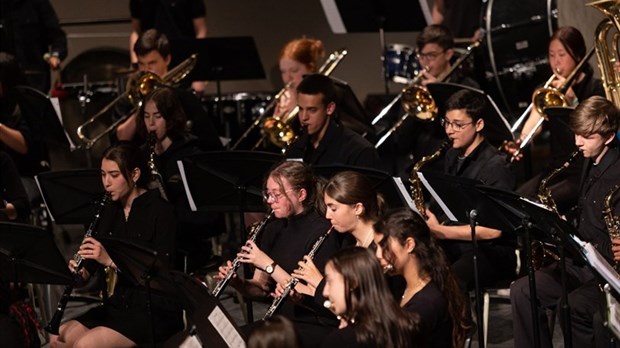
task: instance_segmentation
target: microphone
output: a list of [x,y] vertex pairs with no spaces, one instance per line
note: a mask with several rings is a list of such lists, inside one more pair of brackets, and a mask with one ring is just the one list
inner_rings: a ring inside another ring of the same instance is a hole
[[476,220],[475,219],[477,218],[478,214],[477,210],[476,209],[472,209],[469,214],[470,219]]

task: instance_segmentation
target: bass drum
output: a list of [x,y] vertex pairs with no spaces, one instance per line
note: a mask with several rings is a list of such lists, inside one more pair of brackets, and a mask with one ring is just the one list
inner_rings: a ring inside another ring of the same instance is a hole
[[[208,96],[203,99],[203,103],[208,111],[209,116],[218,129],[218,133],[229,139],[234,143],[245,131],[264,111],[273,97],[270,93],[250,93],[242,92],[223,95],[218,103],[218,96]],[[250,134],[251,139],[247,139],[247,143],[254,143],[258,140],[258,136],[254,134]],[[261,127],[257,127],[257,134]],[[222,110],[220,114],[218,107]]]
[[512,116],[518,115],[530,104],[533,90],[547,80],[551,73],[548,63],[548,42],[553,32],[557,27],[557,8],[555,0],[524,0],[520,1],[508,0],[489,0],[483,15],[483,24],[487,34],[484,41],[486,48],[483,59],[485,88],[499,105],[503,105],[503,109]]

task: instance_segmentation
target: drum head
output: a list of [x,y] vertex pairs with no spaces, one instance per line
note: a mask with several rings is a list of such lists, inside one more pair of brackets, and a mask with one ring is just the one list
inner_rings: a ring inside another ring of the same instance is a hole
[[484,22],[487,32],[484,43],[486,47],[486,53],[483,60],[487,85],[485,87],[502,108],[511,111],[513,115],[519,113],[529,105],[532,91],[549,77],[549,72],[547,55],[549,38],[557,27],[556,9],[555,0],[524,0],[520,1],[506,0],[490,0],[486,8]]
[[419,64],[413,47],[405,44],[393,43],[386,48],[385,57],[385,66],[387,75],[393,82],[405,84],[409,83],[419,69]]

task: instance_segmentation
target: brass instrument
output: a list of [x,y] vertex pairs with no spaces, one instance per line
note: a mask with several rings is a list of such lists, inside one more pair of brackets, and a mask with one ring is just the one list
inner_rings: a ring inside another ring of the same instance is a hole
[[[219,281],[213,290],[212,295],[217,298],[221,295],[222,292],[228,284],[241,265],[241,261],[240,257],[237,257],[233,260],[231,268],[228,271],[225,277]],[[257,238],[260,233],[264,228],[269,220],[273,217],[274,214],[273,209],[266,217],[256,224],[252,226],[248,240],[255,242]]]
[[421,216],[426,220],[428,217],[425,212],[425,203],[423,194],[423,190],[418,173],[422,166],[431,161],[435,160],[441,153],[444,150],[450,145],[450,141],[445,141],[434,153],[428,156],[422,157],[413,167],[409,180],[411,184],[411,193],[412,199]]
[[240,137],[234,144],[231,148],[231,150],[236,150],[243,140],[247,138],[252,131],[257,127],[262,124],[268,112],[270,112],[278,104],[280,100],[291,86],[292,85],[292,81],[286,84],[275,96],[271,102],[265,107],[261,113],[248,128]]
[[[551,192],[548,186],[549,181],[568,168],[580,152],[579,150],[573,152],[564,164],[550,172],[547,176],[542,179],[539,185],[537,196],[540,202],[550,210],[559,215],[557,206],[551,194]],[[556,261],[559,261],[559,256],[550,249],[556,246],[540,241],[535,240],[531,242],[531,252],[534,269],[538,269],[547,263],[544,261],[549,257]]]
[[150,171],[151,181],[149,184],[149,189],[155,189],[155,188],[159,191],[160,195],[164,200],[169,201],[165,190],[164,181],[162,176],[159,172],[156,166],[155,161],[155,149],[157,142],[157,137],[156,132],[152,131],[147,134],[147,142],[150,151],[149,155],[149,159],[147,163],[148,167]]
[[[197,61],[197,54],[194,54],[169,71],[164,77],[160,77],[153,73],[142,71],[138,72],[131,77],[127,84],[125,92],[116,98],[88,120],[77,128],[77,135],[84,143],[84,148],[89,149],[99,140],[104,136],[113,130],[121,123],[125,121],[141,104],[143,98],[153,90],[159,86],[164,85],[173,85],[178,83],[189,74],[194,67]],[[87,131],[87,127],[92,125],[99,121],[101,117],[107,114],[119,101],[126,97],[131,101],[135,108],[130,112],[115,121],[102,131],[95,135]]]
[[[275,312],[283,302],[288,296],[293,288],[299,283],[299,279],[293,276],[286,284],[281,295],[275,298],[265,314],[262,320],[266,320],[272,317]],[[325,240],[327,238],[334,228],[332,225],[327,231],[316,240],[308,254],[309,258],[313,259],[316,253]]]
[[[407,89],[402,89],[396,97],[394,97],[392,101],[382,109],[380,113],[373,119],[371,123],[373,126],[380,121],[397,102],[400,101],[403,95],[403,91]],[[412,87],[412,86],[420,84],[421,81],[424,76],[422,71],[429,71],[428,67],[424,67],[424,69],[416,71],[414,76],[410,82],[408,83],[408,87]]]
[[[605,197],[604,202],[604,209],[603,211],[605,224],[606,228],[611,240],[618,239],[620,238],[620,217],[615,215],[613,211],[613,199],[615,195],[619,192],[620,188],[620,184],[617,184],[611,189]],[[618,271],[620,263],[616,260],[613,267]]]
[[[287,113],[266,118],[263,122],[261,131],[263,135],[253,148],[256,149],[266,138],[275,145],[283,149],[287,147],[297,137],[290,124],[297,115],[299,111],[299,107],[297,106]],[[319,69],[318,73],[327,76],[329,76],[347,54],[347,50],[343,49],[332,53]]]
[[[601,77],[605,90],[606,96],[616,107],[620,107],[620,73],[614,69],[614,63],[619,62],[620,51],[618,46],[620,39],[620,3],[616,0],[603,0],[589,3],[586,6],[591,6],[601,11],[609,18],[601,22],[597,27],[595,31],[595,41],[594,45],[596,50],[598,65],[601,72]],[[611,40],[611,48],[609,45],[607,38],[609,32],[613,26],[615,26],[616,31]]]
[[579,150],[575,150],[570,156],[566,162],[561,166],[557,168],[550,172],[546,177],[542,179],[539,185],[538,190],[537,196],[540,202],[547,207],[552,211],[559,215],[558,209],[556,204],[551,194],[551,192],[548,186],[548,182],[553,178],[568,168],[580,152]]
[[[68,301],[75,285],[81,281],[80,271],[84,266],[85,259],[83,258],[76,252],[72,258],[77,262],[73,273],[74,281],[70,284],[66,285],[53,317],[45,328],[48,333],[55,335],[59,335],[59,327]],[[101,219],[101,215],[104,208],[110,200],[110,195],[107,191],[98,204],[98,208],[94,219],[89,226],[83,238],[85,238],[92,236],[98,226]]]
[[[401,104],[405,112],[399,119],[379,140],[375,145],[375,148],[380,147],[403,123],[409,116],[413,116],[418,120],[424,122],[432,122],[437,116],[438,109],[432,96],[426,87],[416,83],[402,90]],[[473,52],[474,48],[479,46],[481,42],[477,41],[467,47],[465,53],[444,73],[437,78],[437,82],[443,82],[451,76],[464,62]],[[417,76],[422,76],[422,73]]]

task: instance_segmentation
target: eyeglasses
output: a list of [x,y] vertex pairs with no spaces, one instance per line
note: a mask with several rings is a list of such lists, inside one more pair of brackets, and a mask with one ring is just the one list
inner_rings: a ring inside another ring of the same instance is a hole
[[443,127],[447,129],[448,127],[452,127],[452,129],[456,132],[462,131],[464,129],[469,125],[474,123],[473,121],[468,123],[464,123],[450,122],[445,119],[441,119],[440,122]]
[[435,52],[421,53],[417,53],[416,55],[418,59],[418,60],[422,60],[433,61],[442,54],[446,52],[444,51],[440,51],[442,52]]
[[263,198],[266,202],[267,201],[271,198],[274,202],[278,202],[279,200],[283,195],[293,191],[295,191],[295,189],[290,189],[283,192],[272,192],[264,191],[263,194]]

